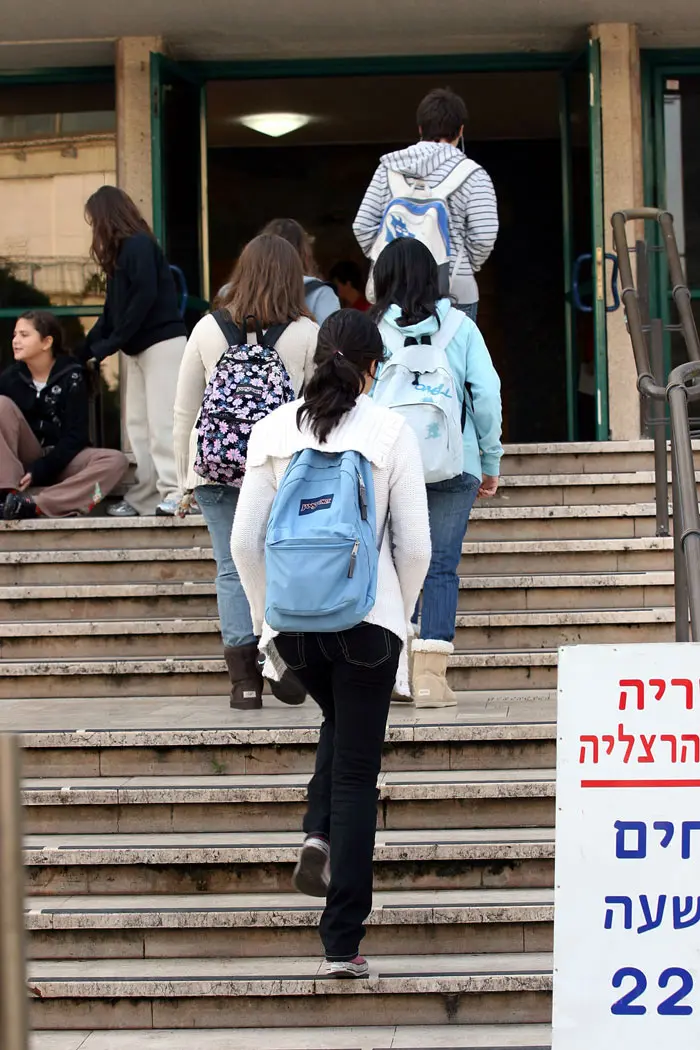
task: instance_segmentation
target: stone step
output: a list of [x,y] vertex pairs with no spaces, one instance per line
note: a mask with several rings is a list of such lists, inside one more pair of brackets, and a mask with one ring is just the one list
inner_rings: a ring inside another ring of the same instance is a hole
[[[211,581],[216,571],[211,547],[155,548],[106,548],[66,550],[11,550],[0,553],[0,586],[37,586],[65,584],[68,579],[73,584],[155,583],[179,581]],[[110,534],[105,534],[105,540],[110,539]]]
[[562,645],[649,642],[673,642],[675,637],[675,611],[673,607],[659,608],[505,612],[458,614],[456,621],[457,630],[455,644],[461,650],[485,649],[492,647],[503,649],[551,649]]
[[198,1050],[391,1050],[504,1050],[551,1050],[551,1026],[534,1024],[418,1025],[339,1028],[255,1028],[138,1030],[134,1031],[110,1030],[86,1032],[57,1031],[33,1032],[29,1050],[192,1050],[193,1045]]
[[371,978],[352,982],[335,981],[324,976],[324,964],[319,957],[235,959],[131,959],[72,961],[35,961],[29,965],[30,1019],[36,1029],[120,1027],[220,1027],[222,1022],[243,1027],[325,1024],[330,1014],[340,1025],[486,1023],[501,1021],[506,1013],[512,1023],[547,1023],[551,1012],[552,956],[543,951],[478,955],[379,956],[371,961]]
[[559,573],[657,571],[673,569],[673,538],[652,536],[639,538],[595,539],[527,540],[464,542],[459,571],[461,575],[510,575],[520,573]]
[[[29,957],[36,959],[55,959],[229,957],[234,943],[236,957],[312,955],[319,950],[318,927],[323,905],[318,899],[289,894],[201,894],[156,896],[33,898],[26,902]],[[552,947],[553,891],[545,889],[463,890],[453,891],[425,891],[383,892],[375,894],[363,949],[368,955],[425,954],[456,954],[498,952],[550,951]]]
[[[589,474],[553,473],[517,474],[504,476],[494,497],[479,502],[478,506],[496,506],[529,507],[563,505],[621,504],[637,502],[654,502],[656,498],[655,475],[653,469],[648,471],[596,473]],[[667,501],[671,499],[671,476],[669,471],[667,478]],[[696,474],[696,481],[700,481],[700,474]]]
[[[288,892],[302,837],[301,832],[136,833],[47,835],[27,835],[25,850],[28,892],[31,896],[86,894],[176,894],[200,892]],[[550,888],[553,884],[554,828],[535,828],[378,830],[375,851],[375,887],[380,890],[412,889],[519,888]]]
[[[140,621],[191,620],[217,616],[214,581],[204,582],[175,582],[155,584],[98,584],[0,587],[0,630],[5,637],[4,624],[41,620],[50,625],[62,621],[74,627],[84,621],[76,630],[76,635],[110,634],[107,628],[96,629],[90,625],[95,621]],[[519,573],[511,575],[467,575],[460,578],[460,607],[462,611],[481,609],[580,608],[605,606],[618,608],[673,604],[673,571],[662,570],[645,572]]]
[[520,507],[506,506],[476,506],[470,517],[468,536],[470,540],[542,540],[561,538],[596,538],[647,537],[655,535],[655,504],[650,503],[606,504],[583,506]]
[[127,518],[98,517],[41,519],[17,522],[0,521],[0,545],[3,551],[42,551],[95,549],[202,548],[211,547],[208,531],[201,515],[192,515],[184,519],[150,516]]
[[[84,777],[185,776],[286,773],[309,773],[313,770],[320,712],[313,703],[295,710],[267,699],[262,711],[237,713],[235,728],[70,730],[26,732],[23,736],[23,767],[25,777]],[[523,691],[512,693],[460,696],[459,707],[444,709],[417,709],[412,704],[391,705],[382,765],[384,772],[427,770],[550,768],[554,767],[556,723],[548,721],[482,721],[491,704],[500,712],[523,705],[526,718],[536,704],[545,720],[552,715],[555,695]],[[88,699],[74,709],[73,716],[98,721],[101,711]],[[55,711],[48,708],[45,700],[22,702],[37,709],[35,717],[44,724]],[[16,711],[9,713],[17,729],[22,714]],[[151,699],[156,720],[160,698]],[[60,708],[71,709],[71,700],[65,700]],[[107,708],[105,721],[115,713]],[[204,722],[207,711],[198,715]]]
[[[198,831],[292,831],[301,827],[306,806],[308,774],[250,774],[186,777],[179,776],[68,778],[43,778],[24,781],[25,831],[34,834],[69,834],[77,827],[85,834],[129,833],[145,830],[156,834]],[[553,769],[519,770],[459,770],[382,772],[378,779],[377,827],[388,830],[441,826],[447,828],[550,826],[554,820],[555,775]]]
[[[81,549],[52,551],[36,550],[0,552],[0,587],[64,585],[68,577],[71,584],[114,584],[117,577],[122,584],[153,584],[173,582],[211,582],[216,571],[210,547],[180,548],[160,548]],[[671,537],[650,537],[624,539],[583,539],[464,542],[460,571],[462,575],[512,574],[519,572],[556,572],[670,570],[673,565],[673,543]]]
[[[0,522],[3,551],[60,551],[91,549],[207,548],[211,544],[202,517],[197,515],[183,520],[151,517],[119,519],[105,517],[34,520],[18,522]],[[655,534],[655,506],[653,501],[637,503],[636,498],[630,503],[596,503],[591,505],[549,506],[476,505],[470,520],[470,539],[529,539],[650,536]],[[613,486],[600,490],[614,492]],[[506,485],[504,492],[511,491]]]
[[[218,657],[181,657],[183,658],[90,660],[3,661],[0,665],[0,699],[101,697],[140,698],[155,696],[227,696],[230,688],[224,661]],[[556,687],[556,651],[509,651],[493,649],[481,652],[455,653],[448,661],[448,675],[453,688],[459,691],[552,689]],[[231,712],[231,718],[235,725],[236,712]]]
[[[501,468],[504,475],[541,473],[592,474],[607,472],[653,471],[654,467],[653,441],[649,439],[632,441],[574,442],[527,444],[510,444],[505,446]],[[700,469],[700,442],[694,440],[693,445],[695,453],[696,469]],[[670,450],[667,442],[667,463],[670,470]]]

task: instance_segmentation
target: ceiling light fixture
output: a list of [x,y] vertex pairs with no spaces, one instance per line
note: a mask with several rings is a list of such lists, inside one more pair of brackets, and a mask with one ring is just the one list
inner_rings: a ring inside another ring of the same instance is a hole
[[271,112],[265,113],[253,114],[239,118],[241,124],[248,128],[265,135],[276,138],[286,135],[310,123],[312,119],[309,115],[289,112]]

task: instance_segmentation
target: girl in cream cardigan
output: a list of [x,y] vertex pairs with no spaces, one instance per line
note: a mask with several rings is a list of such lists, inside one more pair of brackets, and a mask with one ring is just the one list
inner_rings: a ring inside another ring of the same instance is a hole
[[301,892],[327,898],[320,930],[330,974],[341,977],[366,977],[369,965],[358,953],[372,899],[372,860],[376,823],[376,786],[392,690],[398,674],[400,688],[407,692],[406,648],[409,622],[430,561],[430,537],[426,494],[419,448],[413,432],[399,414],[377,405],[366,395],[384,351],[379,331],[364,313],[344,309],[327,318],[319,332],[315,375],[305,390],[305,399],[281,407],[254,426],[249,444],[247,466],[231,538],[232,551],[251,610],[254,629],[264,649],[274,634],[265,624],[265,538],[268,519],[276,491],[293,454],[308,447],[331,453],[354,449],[370,461],[374,480],[377,523],[388,521],[380,551],[376,603],[363,622],[348,631],[275,635],[275,648],[321,708],[323,720],[304,826],[306,837],[294,875],[295,887]]

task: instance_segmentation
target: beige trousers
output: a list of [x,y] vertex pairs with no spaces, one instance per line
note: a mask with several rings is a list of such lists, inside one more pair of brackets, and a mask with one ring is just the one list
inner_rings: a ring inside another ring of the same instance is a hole
[[[128,469],[128,459],[118,450],[86,448],[76,455],[52,485],[41,488],[30,488],[27,493],[34,499],[42,514],[52,517],[59,517],[77,513],[87,513],[111,491]],[[42,456],[42,448],[17,405],[9,398],[0,396],[0,489],[16,489],[29,466]]]
[[121,355],[126,379],[126,403],[125,420],[127,436],[136,460],[136,481],[126,494],[127,501],[142,515],[153,515],[158,502],[169,497],[179,498],[173,443],[173,414],[178,374],[187,339],[183,336],[157,343],[135,356]]

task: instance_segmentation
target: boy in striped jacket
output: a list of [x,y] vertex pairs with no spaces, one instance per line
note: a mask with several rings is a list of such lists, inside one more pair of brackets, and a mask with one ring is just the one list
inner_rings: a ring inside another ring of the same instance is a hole
[[370,183],[353,224],[353,231],[362,250],[369,257],[379,234],[386,209],[392,199],[389,172],[397,172],[410,183],[414,181],[439,193],[438,188],[460,164],[465,177],[447,197],[450,247],[450,291],[459,308],[475,321],[478,307],[478,288],[475,276],[491,254],[498,234],[498,217],[496,195],[491,178],[481,166],[466,160],[462,147],[467,110],[463,99],[449,89],[436,89],[429,93],[418,106],[417,119],[420,141],[405,149],[384,155]]

